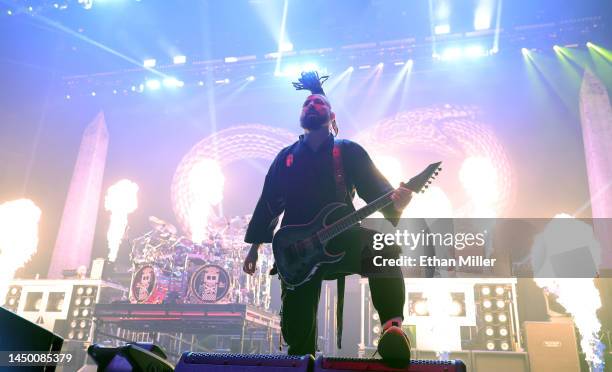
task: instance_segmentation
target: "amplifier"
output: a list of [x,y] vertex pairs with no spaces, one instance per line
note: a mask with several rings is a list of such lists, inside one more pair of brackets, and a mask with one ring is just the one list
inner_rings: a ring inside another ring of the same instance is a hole
[[524,322],[525,334],[526,337],[531,371],[538,372],[572,372],[580,370],[580,365],[578,353],[578,347],[573,323],[569,322]]
[[243,371],[298,372],[310,372],[314,360],[311,355],[305,356],[298,356],[255,354],[210,353],[185,352],[182,356],[175,368],[175,372],[194,371],[220,372]]
[[466,372],[465,364],[459,360],[440,361],[428,360],[411,360],[409,365],[403,368],[392,368],[383,363],[381,359],[346,358],[320,357],[315,362],[314,372],[351,372],[355,371],[382,372]]

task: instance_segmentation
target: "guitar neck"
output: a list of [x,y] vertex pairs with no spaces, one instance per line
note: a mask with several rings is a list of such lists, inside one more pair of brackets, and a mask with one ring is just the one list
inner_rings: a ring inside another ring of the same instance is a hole
[[324,243],[330,240],[358,223],[362,220],[379,210],[392,203],[391,196],[394,190],[390,191],[372,202],[335,222],[321,230],[317,234],[321,242]]

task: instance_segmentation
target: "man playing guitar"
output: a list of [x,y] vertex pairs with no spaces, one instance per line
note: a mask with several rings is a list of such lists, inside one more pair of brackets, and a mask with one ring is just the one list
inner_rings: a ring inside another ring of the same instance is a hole
[[[297,89],[308,89],[312,93],[304,102],[299,121],[304,131],[297,142],[281,150],[269,168],[262,191],[246,233],[245,242],[253,244],[244,262],[244,272],[254,274],[258,257],[258,249],[262,243],[270,243],[280,215],[284,212],[282,226],[309,224],[326,205],[339,201],[347,204],[349,211],[354,211],[352,200],[356,192],[369,203],[394,189],[378,170],[364,149],[356,143],[348,140],[334,140],[337,133],[335,115],[320,85],[327,77],[319,78],[318,73],[303,73],[299,83],[293,83]],[[333,238],[327,245],[327,251],[347,253],[337,262],[321,265],[314,275],[302,284],[293,287],[282,281],[282,314],[281,322],[282,334],[289,347],[288,354],[295,355],[314,354],[316,350],[317,326],[316,314],[320,295],[322,280],[342,278],[342,287],[344,275],[359,274],[368,277],[373,304],[379,315],[383,328],[377,351],[385,361],[410,361],[410,345],[407,337],[401,328],[405,298],[404,281],[399,267],[374,267],[371,263],[374,254],[392,258],[399,256],[399,247],[387,247],[381,252],[372,250],[373,231],[356,226]],[[412,191],[402,186],[391,193],[392,203],[380,210],[386,218],[395,225],[412,196]],[[340,334],[342,322],[340,318],[339,329]]]

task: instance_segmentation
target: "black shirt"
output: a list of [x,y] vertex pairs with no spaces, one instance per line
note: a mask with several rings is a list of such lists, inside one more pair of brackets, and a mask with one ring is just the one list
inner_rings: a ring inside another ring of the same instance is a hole
[[[334,179],[333,149],[334,145],[334,138],[331,134],[326,141],[315,151],[307,145],[303,136],[296,142],[280,151],[271,165],[265,179],[263,190],[249,224],[245,238],[246,243],[272,243],[273,232],[277,224],[280,213],[285,212],[280,226],[309,223],[325,205],[337,201],[336,183]],[[368,203],[394,189],[375,166],[365,150],[357,143],[347,140],[337,140],[340,146],[346,186],[348,192],[345,201],[353,209],[352,200],[356,191],[360,197]],[[383,215],[393,223],[400,217],[392,204],[382,209]]]

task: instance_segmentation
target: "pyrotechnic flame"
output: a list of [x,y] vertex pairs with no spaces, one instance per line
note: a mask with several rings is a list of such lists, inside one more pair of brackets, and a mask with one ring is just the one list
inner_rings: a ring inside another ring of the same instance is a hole
[[[570,313],[580,334],[580,344],[582,349],[585,354],[585,359],[589,365],[592,372],[603,372],[605,362],[603,358],[605,346],[599,339],[598,335],[601,329],[601,324],[597,317],[597,311],[602,305],[599,292],[592,278],[533,278],[538,286],[547,290],[557,296],[557,302],[565,308],[568,313]],[[554,218],[572,218],[572,216],[565,214],[559,214]],[[576,220],[575,224],[585,224],[583,222]],[[552,227],[552,221],[546,228]],[[546,230],[542,234],[546,234]]]
[[429,314],[431,321],[431,327],[425,329],[435,335],[441,335],[433,348],[439,358],[443,360],[448,359],[448,354],[454,347],[450,337],[444,336],[451,327],[456,327],[456,324],[452,317],[450,312],[453,307],[453,300],[449,290],[449,282],[441,278],[435,278],[427,281],[425,286],[423,295],[427,298]]
[[112,263],[116,260],[118,251],[128,223],[128,215],[137,209],[138,205],[137,196],[139,186],[133,182],[124,178],[108,188],[105,200],[105,209],[110,212],[110,222],[107,234],[107,238],[109,250],[108,258]]
[[9,281],[12,280],[16,271],[25,264],[36,251],[38,244],[38,226],[41,215],[41,211],[31,200],[25,199],[21,199],[13,201],[7,202],[0,205],[0,304],[4,303]]
[[486,157],[469,157],[464,160],[461,166],[459,173],[460,180],[466,192],[472,203],[473,210],[471,211],[472,217],[496,217],[499,202],[500,188],[498,177],[498,170],[490,159]]
[[203,159],[192,167],[189,176],[189,184],[190,192],[194,197],[194,201],[189,212],[189,222],[191,233],[191,240],[200,244],[205,239],[207,231],[208,219],[212,207],[218,205],[222,200],[225,179],[220,166],[215,160],[209,159]]

